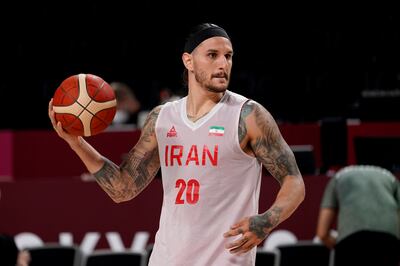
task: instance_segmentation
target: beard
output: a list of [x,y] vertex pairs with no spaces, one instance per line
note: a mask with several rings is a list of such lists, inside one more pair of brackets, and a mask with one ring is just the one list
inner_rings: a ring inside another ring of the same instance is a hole
[[[208,75],[204,72],[199,72],[195,73],[195,78],[198,83],[209,91],[211,92],[218,93],[225,92],[227,89],[229,85],[229,75],[226,73],[215,75],[211,75],[211,78],[208,78]],[[221,79],[225,79],[225,82],[221,82],[220,78]]]

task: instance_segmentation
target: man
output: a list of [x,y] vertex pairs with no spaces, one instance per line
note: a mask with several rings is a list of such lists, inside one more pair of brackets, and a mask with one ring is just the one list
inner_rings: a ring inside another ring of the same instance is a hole
[[[156,107],[151,111],[143,128],[140,139],[120,167],[103,157],[82,138],[68,135],[63,130],[60,123],[56,124],[50,100],[49,114],[53,124],[59,136],[65,139],[82,160],[104,190],[117,202],[129,200],[137,196],[151,181],[161,165],[164,196],[159,228],[150,260],[150,265],[255,265],[256,245],[263,241],[273,228],[290,216],[303,200],[305,193],[304,184],[293,154],[281,135],[274,119],[260,104],[227,90],[231,74],[233,50],[229,36],[223,28],[213,24],[205,23],[196,27],[188,37],[182,57],[188,88],[188,95],[182,99]],[[281,188],[272,206],[264,213],[258,215],[258,204],[262,165],[280,182]]]
[[[335,265],[398,265],[399,253],[399,226],[400,190],[398,180],[387,170],[377,166],[367,166],[357,165],[343,168],[331,179],[326,188],[322,200],[317,229],[317,235],[328,248],[335,248]],[[331,229],[335,223],[337,216],[338,239],[331,233]]]

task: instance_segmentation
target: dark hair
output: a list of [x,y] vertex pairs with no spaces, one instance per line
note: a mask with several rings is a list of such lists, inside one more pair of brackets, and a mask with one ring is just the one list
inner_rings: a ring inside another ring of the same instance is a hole
[[186,40],[184,48],[184,52],[190,53],[201,43],[205,40],[214,37],[218,36],[230,39],[226,31],[221,27],[215,24],[209,23],[203,23],[194,27],[189,34],[186,39]]
[[[202,23],[193,27],[190,31],[186,38],[184,49],[184,52],[190,53],[201,43],[205,40],[209,38],[218,36],[223,37],[230,39],[228,35],[225,30],[221,27],[215,24],[209,23]],[[187,87],[188,83],[188,71],[185,67],[182,76],[184,86]]]

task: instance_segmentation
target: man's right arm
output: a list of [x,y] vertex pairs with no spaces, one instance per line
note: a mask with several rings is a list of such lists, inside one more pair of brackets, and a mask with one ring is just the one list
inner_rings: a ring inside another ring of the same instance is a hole
[[125,160],[118,166],[104,157],[98,152],[87,142],[81,137],[74,136],[69,134],[63,130],[60,122],[56,123],[52,105],[52,101],[49,102],[49,116],[54,128],[59,136],[64,139],[80,158],[90,173],[94,175],[97,182],[108,195],[116,202],[121,202],[129,200],[138,195],[152,180],[160,168],[160,164],[158,154],[158,146],[155,133],[155,125],[161,106],[154,108],[149,114],[145,123],[139,140],[129,153]]
[[159,112],[160,106],[153,109],[148,116],[142,130],[140,138],[136,145],[132,148],[128,155],[119,167],[110,161],[104,158],[104,163],[100,170],[94,173],[94,177],[99,184],[115,202],[121,202],[129,200],[138,195],[153,179],[160,167],[158,148],[155,132],[155,125]]

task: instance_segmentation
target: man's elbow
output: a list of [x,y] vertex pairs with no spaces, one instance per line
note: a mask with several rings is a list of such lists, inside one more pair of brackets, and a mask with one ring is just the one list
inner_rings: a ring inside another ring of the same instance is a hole
[[306,195],[304,183],[303,184],[301,191],[300,198],[302,203],[304,200]]
[[305,198],[306,193],[305,189],[305,185],[303,180],[301,177],[299,182],[298,189],[298,193],[299,203],[303,202]]
[[113,198],[111,199],[115,202],[113,203],[120,203],[128,201],[126,199],[118,198]]
[[126,202],[131,200],[136,196],[132,193],[128,194],[122,195],[117,196],[115,195],[110,195],[111,199],[116,203],[121,203]]

